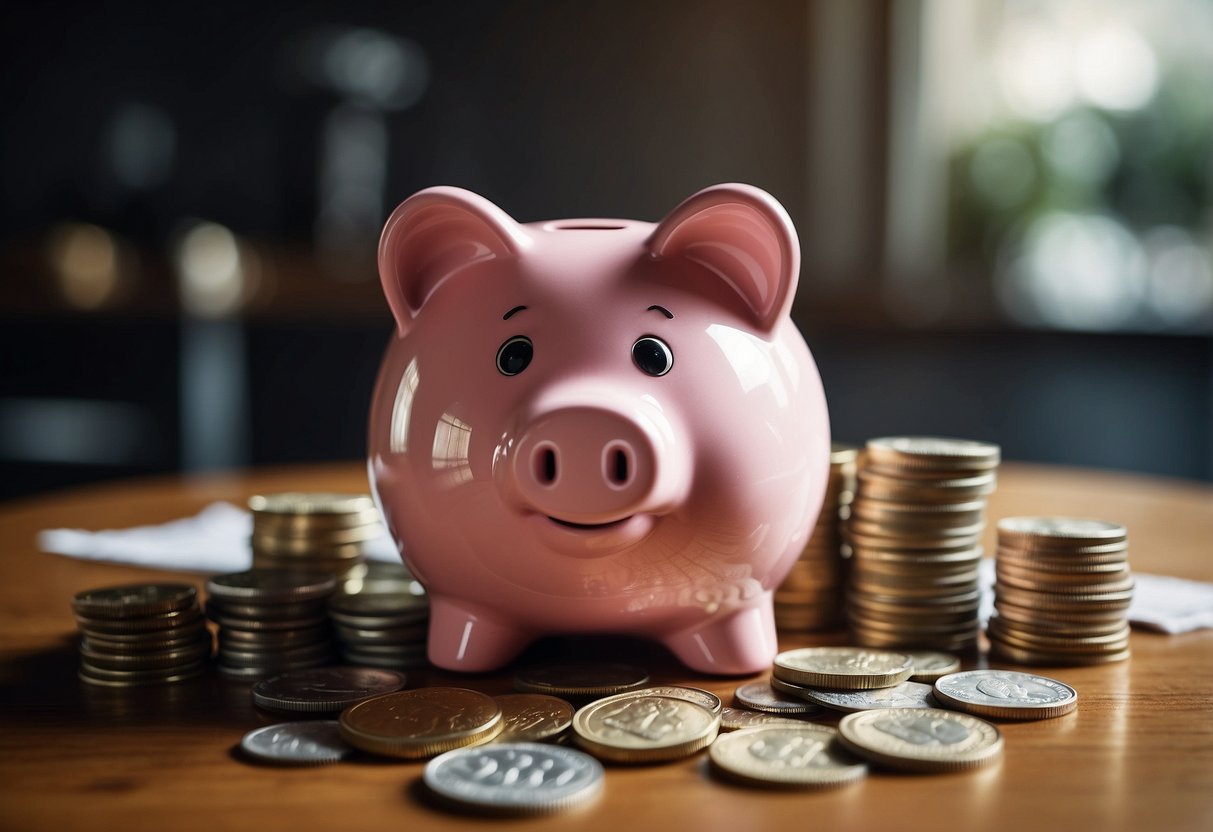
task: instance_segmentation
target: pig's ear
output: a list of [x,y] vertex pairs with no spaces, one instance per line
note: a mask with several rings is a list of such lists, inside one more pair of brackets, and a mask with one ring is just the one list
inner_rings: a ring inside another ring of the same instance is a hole
[[[737,304],[761,331],[770,332],[781,317],[789,312],[798,279],[800,252],[798,238],[789,216],[780,204],[767,192],[745,184],[721,184],[702,190],[684,201],[660,222],[646,244],[654,257],[661,260],[688,262],[696,267],[676,270],[672,278],[689,291],[699,290],[711,297],[724,297],[726,304]],[[732,291],[719,292],[720,283]]]
[[514,257],[530,245],[531,240],[521,226],[493,203],[469,191],[452,187],[432,187],[416,193],[398,206],[387,221],[379,243],[378,264],[384,292],[401,332],[406,332],[430,295],[446,278],[471,265],[492,259]]

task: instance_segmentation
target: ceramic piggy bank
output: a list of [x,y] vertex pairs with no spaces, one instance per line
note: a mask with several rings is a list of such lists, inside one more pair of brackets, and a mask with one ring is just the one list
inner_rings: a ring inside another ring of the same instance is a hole
[[443,669],[481,671],[503,666],[540,635],[586,633],[626,634],[659,640],[692,670],[741,675],[768,668],[776,651],[771,594],[797,559],[822,501],[828,473],[829,428],[821,382],[807,346],[789,316],[799,270],[799,242],[786,212],[772,196],[748,185],[713,186],[690,197],[658,224],[609,218],[519,223],[484,198],[452,187],[420,191],[394,210],[378,248],[382,285],[398,326],[382,362],[369,418],[369,471],[373,490],[404,559],[431,596],[429,659]]

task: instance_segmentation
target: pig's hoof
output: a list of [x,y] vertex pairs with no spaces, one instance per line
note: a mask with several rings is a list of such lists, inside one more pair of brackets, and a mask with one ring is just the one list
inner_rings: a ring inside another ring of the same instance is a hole
[[428,656],[431,663],[444,669],[466,672],[482,672],[496,669],[508,663],[520,653],[532,637],[493,614],[482,609],[465,606],[449,601],[431,599],[431,609],[428,644]]
[[689,668],[702,672],[726,675],[752,674],[769,669],[777,651],[777,642],[772,609],[769,603],[738,611],[718,620],[676,633],[664,640],[667,647]]

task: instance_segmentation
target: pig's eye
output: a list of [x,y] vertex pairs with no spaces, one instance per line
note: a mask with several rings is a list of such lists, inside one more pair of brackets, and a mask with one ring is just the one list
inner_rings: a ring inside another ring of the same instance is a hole
[[644,336],[637,340],[632,347],[632,357],[637,367],[647,374],[653,376],[661,376],[667,373],[672,367],[674,358],[672,352],[667,344],[654,336]]
[[533,356],[533,345],[529,338],[522,336],[514,336],[507,340],[499,349],[496,356],[497,369],[504,375],[511,376],[519,374],[529,365]]

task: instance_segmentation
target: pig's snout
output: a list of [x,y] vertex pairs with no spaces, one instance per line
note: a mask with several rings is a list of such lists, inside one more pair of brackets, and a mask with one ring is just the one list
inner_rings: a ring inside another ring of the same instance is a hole
[[512,484],[523,503],[531,510],[570,526],[596,526],[615,522],[640,512],[664,512],[674,503],[687,477],[678,462],[678,449],[673,447],[673,433],[661,412],[642,405],[631,412],[598,404],[566,404],[539,412],[528,422],[513,450],[510,468]]

